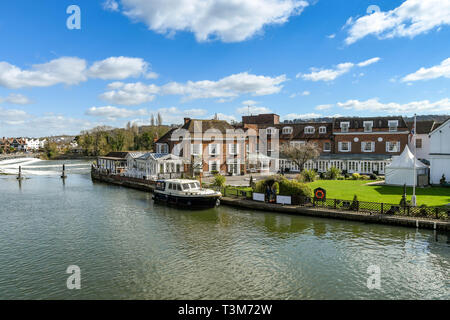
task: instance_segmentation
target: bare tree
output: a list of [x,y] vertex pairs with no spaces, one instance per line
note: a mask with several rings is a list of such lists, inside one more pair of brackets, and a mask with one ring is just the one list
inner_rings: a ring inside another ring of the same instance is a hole
[[303,170],[306,163],[311,160],[316,160],[320,155],[320,148],[309,141],[308,143],[299,145],[295,145],[283,144],[281,147],[281,155],[290,160],[298,166],[300,170]]

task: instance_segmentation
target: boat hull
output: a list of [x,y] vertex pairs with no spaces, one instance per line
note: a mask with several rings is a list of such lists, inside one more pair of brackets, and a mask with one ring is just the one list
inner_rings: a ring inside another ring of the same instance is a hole
[[153,196],[153,200],[157,203],[161,203],[172,206],[175,206],[183,209],[198,208],[200,209],[205,208],[214,208],[220,204],[220,196],[207,196],[197,197],[189,196],[189,197],[177,195],[169,195],[161,193],[155,192]]

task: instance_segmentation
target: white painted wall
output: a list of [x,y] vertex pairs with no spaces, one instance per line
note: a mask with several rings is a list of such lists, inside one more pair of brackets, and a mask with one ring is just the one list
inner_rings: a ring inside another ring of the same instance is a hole
[[432,184],[438,184],[443,174],[445,175],[447,181],[450,181],[450,119],[430,134],[430,179]]
[[[422,148],[417,148],[416,151],[416,155],[417,159],[424,159],[429,160],[430,146],[430,138],[428,134],[418,134],[416,135],[417,139],[422,139]],[[408,142],[408,146],[412,153],[413,151],[414,153],[414,139],[409,139]]]

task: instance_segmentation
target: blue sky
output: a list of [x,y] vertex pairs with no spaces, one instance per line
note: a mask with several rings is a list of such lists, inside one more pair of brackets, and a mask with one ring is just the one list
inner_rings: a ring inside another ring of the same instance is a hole
[[[216,112],[222,120],[239,120],[243,113],[275,112],[285,119],[346,115],[431,114],[450,114],[449,84],[450,78],[450,0],[369,0],[234,0],[110,0],[106,1],[66,0],[29,1],[18,0],[0,2],[0,113],[0,136],[38,136],[75,133],[99,125],[124,126],[128,120],[147,125],[151,114],[161,113],[165,123],[179,123],[183,117],[212,118]],[[81,11],[81,29],[67,29],[66,22],[70,15],[65,12],[69,5],[78,5]]]

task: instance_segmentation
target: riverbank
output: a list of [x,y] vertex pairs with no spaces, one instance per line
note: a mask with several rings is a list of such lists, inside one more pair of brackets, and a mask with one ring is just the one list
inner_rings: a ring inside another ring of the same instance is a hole
[[[274,204],[238,198],[222,197],[221,204],[238,208],[273,212],[308,216],[315,217],[329,218],[379,224],[419,228],[435,230],[450,231],[450,222],[434,219],[426,219],[418,217],[397,216],[384,214],[372,214],[360,212],[334,210],[332,209],[304,207],[300,206]],[[101,174],[95,170],[91,170],[91,176],[92,180],[126,187],[148,192],[154,192],[154,182],[152,181],[114,175]]]
[[222,197],[221,204],[239,208],[274,212],[281,213],[301,215],[315,217],[330,218],[344,220],[390,225],[446,231],[450,231],[450,222],[433,219],[427,219],[412,217],[383,215],[379,214],[370,214],[359,212],[349,212],[320,208],[311,208],[298,206],[274,204],[236,198]]

